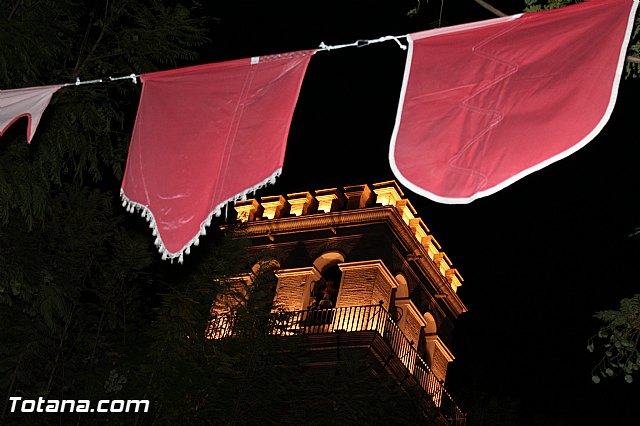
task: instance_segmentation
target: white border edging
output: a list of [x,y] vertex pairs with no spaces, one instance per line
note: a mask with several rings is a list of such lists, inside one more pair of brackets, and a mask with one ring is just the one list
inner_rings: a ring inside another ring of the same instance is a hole
[[[585,146],[599,134],[609,120],[614,108],[618,93],[618,89],[625,61],[628,45],[633,29],[638,4],[638,0],[633,0],[628,20],[626,31],[619,56],[618,63],[612,87],[610,100],[601,120],[588,135],[569,148],[551,157],[520,172],[492,187],[476,193],[469,197],[444,197],[426,190],[414,184],[401,173],[395,161],[395,146],[400,124],[413,55],[413,40],[410,34],[407,38],[409,46],[408,51],[395,125],[393,130],[389,152],[389,160],[392,171],[399,181],[410,190],[434,201],[446,204],[467,204],[477,199],[491,195],[503,189],[528,175],[533,173],[576,152]],[[449,29],[433,30],[432,36],[479,27],[484,25],[462,24]],[[524,14],[519,14],[511,16],[483,21],[487,25],[516,19]],[[418,34],[428,33],[428,31]]]
[[201,223],[199,232],[177,252],[170,252],[165,246],[159,234],[156,221],[149,207],[131,200],[125,193],[122,187],[120,193],[123,207],[130,213],[138,213],[149,222],[149,226],[152,230],[152,235],[156,237],[154,244],[162,255],[162,260],[172,260],[178,258],[178,263],[183,263],[185,254],[189,255],[191,246],[198,246],[200,237],[206,235],[206,228],[210,226],[213,216],[219,217],[223,208],[227,203],[239,200],[246,200],[247,196],[266,186],[275,184],[277,178],[281,175],[282,167],[280,167],[270,176],[259,183],[239,193],[219,204],[211,211],[205,220]]

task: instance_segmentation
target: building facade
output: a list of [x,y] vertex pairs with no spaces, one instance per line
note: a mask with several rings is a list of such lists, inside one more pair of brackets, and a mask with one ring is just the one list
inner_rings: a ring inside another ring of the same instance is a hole
[[[451,399],[444,386],[448,366],[455,358],[450,348],[456,318],[467,310],[456,293],[463,280],[459,273],[395,181],[383,182],[264,197],[236,202],[235,208],[238,224],[232,226],[237,234],[250,240],[249,250],[256,255],[267,254],[277,278],[272,310],[289,313],[277,333],[299,333],[313,335],[330,335],[342,332],[343,342],[351,336],[373,335],[370,351],[375,353],[377,361],[395,376],[419,385],[438,408],[449,404],[448,423],[463,423],[464,416]],[[215,318],[210,329],[210,337],[221,338],[233,335],[232,321],[226,313],[235,302],[228,300],[216,300],[212,308]],[[322,356],[322,347],[317,347],[318,363],[337,362],[330,356]],[[237,278],[245,284],[250,284],[252,273]],[[335,353],[334,348],[324,348],[326,353]]]

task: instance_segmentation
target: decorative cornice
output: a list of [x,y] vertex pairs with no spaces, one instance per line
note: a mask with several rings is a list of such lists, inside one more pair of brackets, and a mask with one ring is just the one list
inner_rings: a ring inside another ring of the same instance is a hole
[[432,334],[430,335],[425,335],[427,342],[434,342],[439,352],[446,358],[449,363],[455,360],[455,357],[451,351],[441,339],[438,335]]
[[[280,196],[262,197],[262,203],[252,200],[237,202],[235,208],[243,225],[237,232],[238,236],[249,237],[265,236],[274,241],[276,235],[327,230],[333,232],[342,227],[380,223],[386,223],[403,244],[409,253],[407,260],[414,263],[435,284],[435,297],[444,301],[456,315],[468,311],[456,293],[463,280],[461,275],[452,265],[450,260],[422,220],[416,216],[416,211],[395,181],[372,184],[372,190],[366,185],[350,186],[343,189],[333,188],[315,191],[315,196],[308,192],[288,194],[287,198]],[[291,208],[291,215],[286,215],[290,206],[296,206]],[[376,204],[367,208],[374,199]],[[346,209],[339,210],[346,204]],[[231,225],[222,228],[229,229]]]
[[376,206],[369,208],[282,218],[275,220],[264,220],[248,222],[237,232],[238,236],[245,237],[272,236],[301,232],[310,232],[335,229],[348,226],[380,223],[387,224],[404,244],[410,252],[414,254],[411,259],[436,286],[436,290],[456,315],[467,311],[466,307],[459,298],[438,265],[433,260],[426,247],[418,243],[414,233],[403,220],[395,207],[387,206]]
[[285,269],[279,269],[274,272],[278,278],[292,276],[298,276],[314,274],[315,277],[320,277],[320,274],[314,266],[308,267],[295,268]]
[[418,321],[421,327],[425,327],[427,325],[425,320],[423,316],[410,298],[395,298],[395,305],[398,307],[406,308],[408,312],[407,313],[411,313],[414,318]]
[[339,263],[338,266],[341,271],[350,270],[364,269],[368,269],[374,267],[380,272],[385,280],[390,284],[392,288],[398,288],[398,283],[384,263],[380,260],[365,260],[367,261],[347,262]]

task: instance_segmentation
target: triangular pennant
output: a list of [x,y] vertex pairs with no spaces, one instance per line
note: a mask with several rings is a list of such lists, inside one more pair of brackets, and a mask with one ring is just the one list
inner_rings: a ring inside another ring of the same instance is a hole
[[129,210],[140,209],[157,233],[156,243],[165,258],[182,258],[184,252],[203,235],[214,214],[218,214],[226,202],[239,198],[267,183],[280,174],[283,162],[288,132],[301,85],[312,51],[303,51],[185,68],[142,75],[143,87],[121,193]]
[[49,103],[53,94],[63,86],[61,85],[46,86],[18,89],[4,90],[0,91],[0,135],[2,135],[10,125],[20,118],[24,116],[28,117],[27,136],[27,142],[30,143],[40,121],[42,115]]

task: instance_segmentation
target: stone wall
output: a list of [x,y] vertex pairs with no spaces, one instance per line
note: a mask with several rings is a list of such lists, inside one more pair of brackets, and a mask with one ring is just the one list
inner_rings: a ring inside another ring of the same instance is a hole
[[289,311],[305,310],[309,304],[311,284],[320,278],[320,273],[313,267],[300,268],[276,271],[278,279],[274,301],[274,308],[283,308]]
[[369,261],[346,263],[339,264],[342,274],[342,278],[339,291],[337,305],[338,308],[352,306],[377,305],[381,300],[385,309],[389,309],[393,289],[397,287],[395,280],[382,262],[378,260]]

